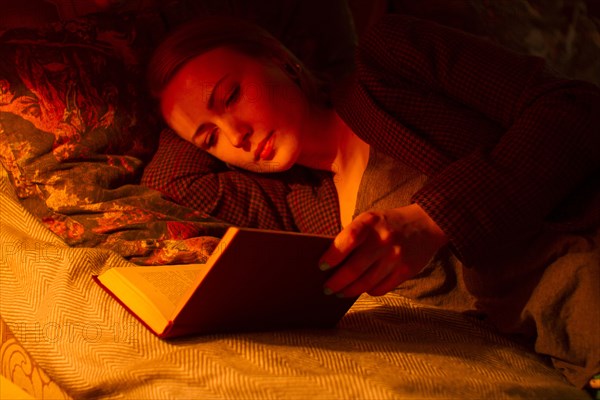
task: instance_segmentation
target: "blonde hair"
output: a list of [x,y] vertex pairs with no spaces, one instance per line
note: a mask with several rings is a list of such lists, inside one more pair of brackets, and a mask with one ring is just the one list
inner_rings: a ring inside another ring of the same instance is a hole
[[268,32],[252,22],[230,16],[210,16],[190,21],[177,28],[165,38],[155,51],[148,65],[147,76],[150,91],[154,97],[159,98],[166,87],[180,68],[192,59],[210,50],[220,47],[229,47],[250,56],[269,59],[277,63],[294,79],[310,100],[318,102],[324,105],[328,103],[328,96],[326,92],[325,85],[303,66],[302,62],[279,41]]

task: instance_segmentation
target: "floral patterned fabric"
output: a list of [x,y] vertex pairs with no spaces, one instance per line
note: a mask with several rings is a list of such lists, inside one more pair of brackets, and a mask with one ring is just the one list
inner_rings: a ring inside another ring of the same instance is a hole
[[[163,198],[160,193],[138,185],[143,168],[154,152],[162,126],[145,90],[143,67],[153,48],[169,29],[196,15],[228,13],[252,19],[279,37],[311,67],[329,76],[341,74],[350,69],[355,38],[344,0],[333,0],[323,6],[318,0],[261,0],[251,4],[242,0],[235,0],[225,3],[219,0],[172,0],[160,2],[153,9],[151,0],[124,3],[105,12],[70,20],[64,10],[68,1],[76,1],[78,13],[96,11],[99,7],[84,8],[75,0],[54,1],[26,0],[29,5],[33,2],[56,5],[57,13],[48,13],[47,7],[37,10],[14,4],[2,11],[26,12],[13,16],[26,22],[44,21],[39,26],[33,23],[27,28],[2,29],[6,12],[0,20],[0,162],[8,172],[23,205],[70,245],[108,248],[139,264],[159,264],[204,261],[227,225],[200,211],[182,207]],[[37,12],[43,14],[29,21],[26,17]],[[323,12],[314,15],[315,7]]]
[[186,261],[191,262],[203,261],[210,252],[216,239],[198,237],[220,235],[225,225],[207,216],[165,200],[156,192],[137,185],[144,163],[154,150],[160,128],[143,91],[141,68],[136,62],[145,48],[129,20],[105,19],[98,16],[52,25],[41,30],[19,29],[5,31],[0,38],[0,161],[8,171],[19,197],[28,210],[41,219],[49,229],[73,246],[97,246],[111,249],[138,263],[157,264]]

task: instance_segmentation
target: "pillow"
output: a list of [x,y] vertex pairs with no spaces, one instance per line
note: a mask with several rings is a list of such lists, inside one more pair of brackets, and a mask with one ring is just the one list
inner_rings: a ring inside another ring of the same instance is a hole
[[[0,32],[0,139],[0,162],[8,172],[23,205],[71,246],[97,246],[111,249],[137,263],[146,264],[174,263],[183,260],[201,262],[214,242],[212,236],[220,236],[227,225],[201,211],[180,206],[163,198],[159,192],[138,185],[143,168],[154,152],[162,126],[145,90],[143,67],[156,42],[171,28],[200,13],[229,13],[254,19],[280,37],[314,67],[333,77],[350,69],[355,39],[344,0],[333,0],[324,6],[315,0],[259,1],[251,4],[241,0],[223,2],[215,0],[172,0],[158,3],[159,8],[131,8],[132,3],[146,5],[155,0],[141,0],[137,2],[126,2],[124,7],[67,21],[59,11],[56,21],[37,28],[14,28]],[[58,4],[58,1],[24,0],[25,4],[32,2]]]
[[162,198],[159,193],[138,185],[143,166],[155,149],[160,127],[144,90],[143,75],[139,62],[151,44],[143,42],[144,38],[136,34],[134,20],[97,15],[86,18],[53,24],[39,29],[11,29],[0,34],[0,161],[9,174],[22,204],[71,246],[98,246],[112,249],[139,263],[161,263],[176,262],[183,257],[197,261],[205,259],[209,252],[194,239],[193,245],[187,247],[179,241],[206,235],[215,236],[221,235],[225,225],[203,214],[177,205]]
[[[473,5],[478,0],[422,0],[417,2],[410,0],[388,0],[389,4],[389,11],[393,13],[398,13],[436,22],[443,25],[459,29],[474,34],[483,34],[484,32],[480,19]],[[510,2],[503,1],[504,5]]]
[[571,78],[585,80],[600,85],[600,29],[599,21],[600,3],[583,0],[518,0],[500,1],[478,0],[424,0],[416,2],[411,0],[388,0],[390,12],[405,14],[433,21],[478,35],[483,36],[514,51],[542,57],[558,72]]
[[471,4],[476,11],[486,35],[496,42],[516,51],[544,58],[556,71],[570,78],[585,80],[600,86],[600,27],[598,15],[593,15],[592,11],[598,12],[597,6],[593,7],[594,2],[583,0],[512,0],[509,7],[501,2],[495,2],[484,0],[472,0]]

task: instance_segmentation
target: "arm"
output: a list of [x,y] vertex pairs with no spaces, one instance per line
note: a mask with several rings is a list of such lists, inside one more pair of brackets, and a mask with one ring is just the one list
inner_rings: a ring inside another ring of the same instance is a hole
[[[595,85],[549,76],[542,59],[514,54],[483,40],[433,23],[395,15],[386,17],[370,33],[361,47],[359,55],[362,64],[375,65],[384,74],[419,83],[427,90],[438,92],[479,112],[503,127],[504,132],[491,147],[477,149],[464,157],[447,162],[413,198],[445,232],[462,261],[469,265],[476,264],[501,242],[523,241],[540,228],[545,217],[572,191],[600,168],[600,92]],[[388,148],[396,148],[392,138],[386,137]]]
[[232,224],[247,227],[305,232],[331,235],[338,232],[340,224],[337,209],[337,196],[330,174],[323,171],[312,171],[303,167],[294,167],[287,172],[262,174],[230,169],[222,162],[180,138],[169,129],[162,131],[158,149],[149,165],[145,168],[141,183],[158,191],[175,202]]
[[290,211],[285,201],[289,189],[283,181],[270,177],[230,170],[220,161],[176,136],[172,131],[167,129],[162,132],[158,149],[152,161],[145,169],[142,184],[157,190],[177,203],[204,213],[232,224],[240,226],[268,229],[297,230]]
[[326,292],[352,297],[364,292],[379,296],[418,273],[441,246],[449,242],[467,266],[480,266],[485,257],[494,257],[493,251],[510,249],[514,244],[523,244],[540,229],[545,217],[572,191],[598,170],[600,161],[600,93],[594,85],[552,77],[545,71],[542,59],[517,55],[496,47],[490,43],[432,23],[399,16],[388,16],[370,32],[359,53],[358,82],[364,90],[350,94],[376,96],[383,83],[418,86],[426,93],[433,92],[478,112],[502,127],[502,133],[491,142],[489,136],[479,142],[493,145],[480,145],[454,158],[444,156],[444,149],[418,145],[428,138],[407,139],[399,124],[381,113],[381,104],[358,103],[363,110],[354,109],[353,121],[379,118],[379,130],[363,125],[365,138],[399,159],[406,159],[408,152],[420,153],[413,158],[430,175],[429,183],[413,197],[414,203],[406,207],[362,213],[342,231],[322,258],[321,270],[340,266],[326,284]]

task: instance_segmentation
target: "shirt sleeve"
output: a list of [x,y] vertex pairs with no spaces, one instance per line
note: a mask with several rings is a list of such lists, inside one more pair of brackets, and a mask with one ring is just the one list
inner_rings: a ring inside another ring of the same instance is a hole
[[413,197],[447,234],[456,253],[466,265],[479,265],[486,257],[524,242],[540,229],[545,219],[567,195],[600,170],[600,90],[593,84],[560,78],[549,73],[543,59],[513,53],[486,40],[429,22],[392,14],[385,17],[371,30],[359,49],[360,64],[378,68],[383,74],[417,82],[485,116],[502,127],[503,133],[492,146],[480,146],[466,155],[448,162],[430,178],[428,184]]
[[330,173],[296,166],[287,171],[274,173],[253,173],[248,171],[228,168],[225,164],[177,136],[171,129],[165,129],[161,134],[158,148],[151,162],[146,166],[141,180],[141,184],[158,191],[169,200],[234,225],[254,228],[293,231],[330,235],[335,235],[340,229],[339,209],[336,190]]
[[297,229],[285,200],[289,189],[282,179],[275,174],[267,176],[228,169],[225,164],[180,138],[168,128],[162,132],[157,151],[149,165],[145,168],[141,183],[160,192],[172,201],[232,224],[239,226],[267,229],[289,230],[293,231]]

